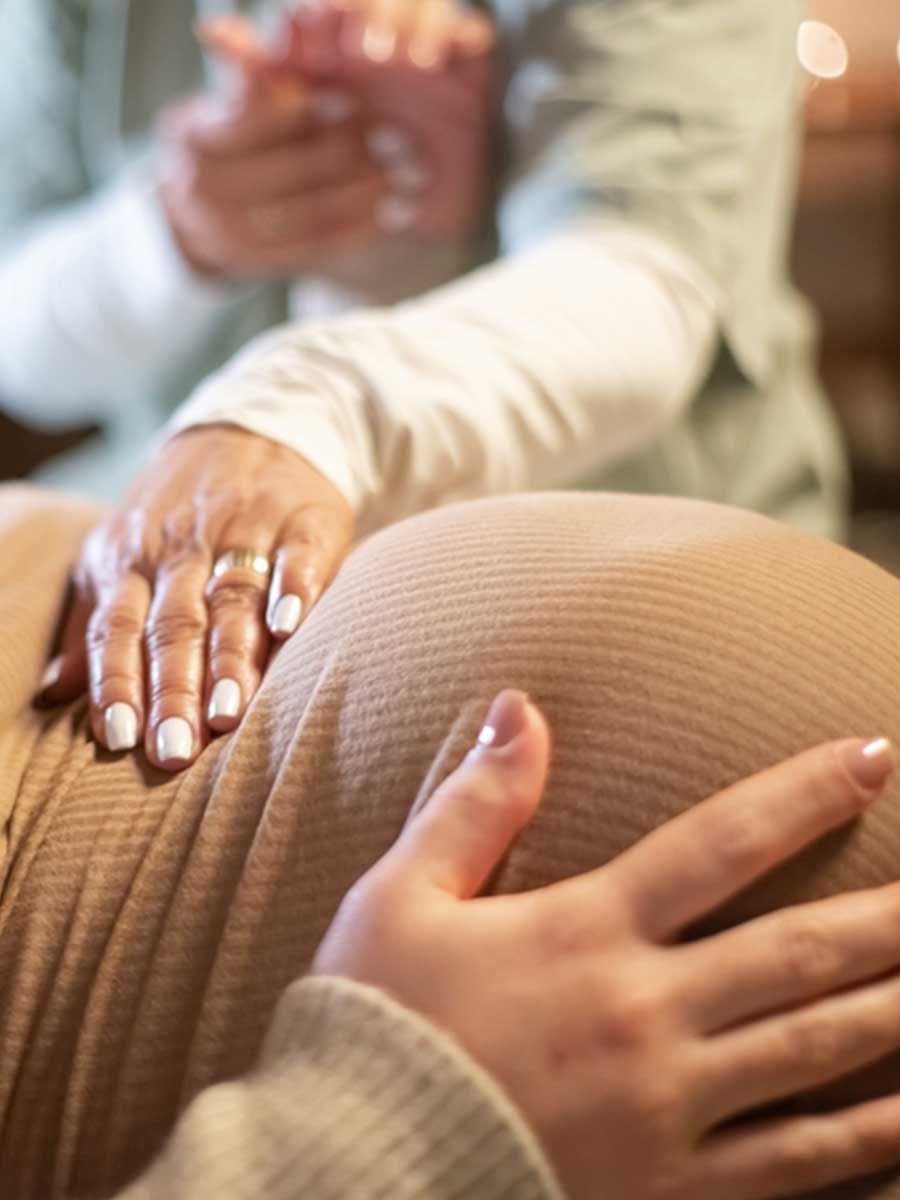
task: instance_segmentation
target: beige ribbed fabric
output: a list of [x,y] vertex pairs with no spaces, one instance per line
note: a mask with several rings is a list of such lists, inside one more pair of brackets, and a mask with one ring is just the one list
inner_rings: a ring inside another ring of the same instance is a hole
[[[0,909],[0,1180],[11,1197],[101,1196],[124,1183],[153,1158],[189,1099],[212,1082],[244,1073],[255,1058],[279,995],[304,969],[348,885],[396,838],[414,798],[423,801],[470,745],[492,696],[504,685],[527,689],[548,714],[555,736],[554,766],[545,804],[498,876],[500,889],[529,887],[594,867],[659,822],[728,783],[824,738],[885,733],[900,741],[900,583],[844,550],[756,517],[692,501],[550,494],[449,507],[395,526],[357,549],[314,614],[277,658],[239,733],[210,747],[190,772],[167,778],[136,757],[112,758],[90,745],[83,704],[40,716],[22,709],[37,678],[66,562],[87,516],[40,503],[17,533],[14,501],[3,504],[0,679],[5,775],[0,799],[10,819]],[[747,895],[723,920],[773,904],[900,877],[900,788],[896,784],[857,828],[830,839]],[[834,1090],[836,1099],[900,1083],[900,1063]],[[875,1182],[832,1195],[900,1197],[900,1188]]]

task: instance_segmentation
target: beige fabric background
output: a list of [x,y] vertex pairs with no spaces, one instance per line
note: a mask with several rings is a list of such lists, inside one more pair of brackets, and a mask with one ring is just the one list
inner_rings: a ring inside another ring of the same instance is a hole
[[[213,744],[192,771],[172,778],[151,770],[140,757],[112,758],[89,743],[83,702],[46,715],[27,711],[57,610],[59,588],[91,512],[18,490],[0,499],[0,815],[7,821],[0,896],[0,1180],[15,1199],[105,1196],[152,1157],[186,1101],[202,1087],[250,1065],[280,990],[302,972],[346,887],[393,841],[414,799],[422,801],[469,747],[492,695],[504,684],[527,689],[545,709],[555,733],[554,766],[546,803],[498,877],[501,889],[534,886],[601,863],[653,825],[729,782],[825,737],[886,733],[900,741],[900,584],[860,558],[762,519],[695,502],[575,495],[512,498],[456,506],[400,524],[357,549],[321,605],[277,659],[237,736]],[[900,876],[900,785],[854,831],[833,838],[735,907],[734,912]],[[841,1196],[900,1196],[900,1185],[856,1185]],[[900,1066],[893,1064],[863,1090],[899,1081]]]

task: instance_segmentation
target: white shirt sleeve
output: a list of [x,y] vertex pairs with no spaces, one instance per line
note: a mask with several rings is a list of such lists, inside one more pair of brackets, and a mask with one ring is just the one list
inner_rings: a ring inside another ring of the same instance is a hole
[[294,448],[336,484],[354,506],[363,533],[434,505],[493,493],[572,485],[648,443],[685,410],[709,368],[717,342],[717,289],[692,262],[658,237],[589,219],[570,224],[532,249],[486,267],[457,282],[396,308],[367,311],[304,327],[287,326],[258,340],[202,386],[169,426],[169,434],[202,423],[230,422]]
[[122,399],[123,383],[150,381],[162,363],[172,363],[208,335],[222,309],[234,299],[235,289],[202,280],[181,260],[155,196],[155,183],[148,165],[137,165],[114,187],[31,223],[0,247],[0,309],[5,334],[0,341],[0,407],[33,425],[62,425],[104,415]]
[[[627,0],[493,0],[510,75],[504,91],[504,167],[497,219],[505,258],[405,306],[322,322],[309,330],[287,328],[260,342],[199,391],[173,428],[204,421],[231,421],[292,446],[328,475],[355,504],[363,532],[436,503],[514,489],[583,484],[646,447],[683,414],[701,390],[716,354],[726,347],[743,373],[759,386],[769,368],[774,341],[771,316],[759,304],[782,288],[781,236],[786,200],[763,156],[785,155],[794,106],[796,3],[761,4],[756,0],[683,0],[678,5]],[[745,103],[751,85],[759,94],[759,104]]]

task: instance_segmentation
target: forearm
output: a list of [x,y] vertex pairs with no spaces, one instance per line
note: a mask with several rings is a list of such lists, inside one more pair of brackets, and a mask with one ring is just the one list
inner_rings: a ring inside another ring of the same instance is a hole
[[31,222],[7,238],[0,262],[0,312],[5,333],[0,346],[0,402],[6,410],[32,424],[56,425],[100,414],[118,401],[124,389],[152,376],[205,336],[232,295],[227,289],[207,284],[191,273],[180,258],[157,205],[150,171],[137,167],[113,188]]
[[346,1200],[384,1196],[396,1200],[450,1200],[464,1194],[474,1200],[562,1200],[561,1192],[530,1131],[503,1093],[447,1036],[376,991],[340,980],[316,979],[293,986],[283,998],[256,1070],[240,1081],[216,1086],[200,1096],[183,1116],[169,1144],[148,1172],[121,1195],[118,1200],[185,1200],[214,1195],[225,1200],[290,1200]]
[[716,338],[716,296],[702,274],[661,241],[587,221],[547,239],[536,250],[499,262],[419,301],[390,310],[365,313],[303,329],[287,327],[259,341],[198,391],[172,426],[230,421],[294,447],[331,479],[355,506],[362,530],[370,530],[427,507],[469,497],[539,487],[572,485],[650,441],[687,406],[709,364]]

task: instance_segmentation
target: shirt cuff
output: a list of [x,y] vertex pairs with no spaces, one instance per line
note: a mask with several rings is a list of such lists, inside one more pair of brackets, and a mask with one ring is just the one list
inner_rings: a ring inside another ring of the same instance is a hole
[[120,184],[110,191],[101,209],[100,220],[105,223],[108,256],[118,261],[117,274],[130,290],[132,307],[143,311],[145,320],[152,320],[156,314],[178,312],[187,316],[194,311],[201,316],[218,310],[232,301],[243,289],[232,283],[198,275],[183,258],[172,234],[157,194],[158,183],[152,165],[143,162]]
[[5,335],[0,351],[0,391],[5,409],[30,423],[50,426],[105,416],[121,407],[123,390],[143,391],[211,335],[221,317],[241,297],[241,289],[197,277],[180,257],[155,194],[155,179],[149,162],[136,163],[116,184],[61,211],[31,221],[14,243],[5,247],[0,278],[0,303]]
[[334,485],[356,514],[360,511],[367,488],[354,464],[360,457],[353,452],[354,443],[362,436],[360,430],[346,428],[340,417],[345,408],[333,402],[334,387],[340,386],[336,373],[320,373],[310,363],[304,383],[292,382],[289,388],[263,378],[245,378],[239,372],[233,381],[224,373],[214,375],[198,388],[167,424],[152,448],[154,452],[171,438],[186,430],[211,425],[231,425],[294,450]]
[[563,1192],[533,1132],[502,1089],[445,1032],[375,989],[338,978],[312,977],[293,985],[282,998],[256,1069],[241,1080],[209,1089],[185,1112],[167,1149],[143,1178],[118,1200],[181,1200],[213,1194],[224,1200],[296,1200],[313,1195],[319,1200],[358,1200],[379,1195],[396,1200],[564,1200]]

